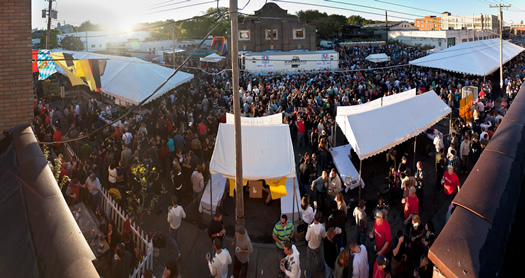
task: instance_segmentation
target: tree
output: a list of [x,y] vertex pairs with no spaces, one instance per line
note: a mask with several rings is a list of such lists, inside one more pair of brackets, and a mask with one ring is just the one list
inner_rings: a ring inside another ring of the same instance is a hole
[[82,22],[80,26],[78,28],[78,32],[95,31],[100,31],[103,29],[102,25],[98,24],[94,24],[92,23],[88,20],[89,21]]
[[61,44],[62,48],[67,50],[78,51],[83,51],[84,49],[84,44],[79,37],[73,36],[67,36],[62,39]]
[[[58,46],[57,34],[61,34],[61,31],[57,29],[52,29],[50,32],[50,42],[48,48],[51,49],[57,48]],[[47,39],[47,31],[43,31],[41,36],[40,39],[40,44],[41,48],[45,48]]]

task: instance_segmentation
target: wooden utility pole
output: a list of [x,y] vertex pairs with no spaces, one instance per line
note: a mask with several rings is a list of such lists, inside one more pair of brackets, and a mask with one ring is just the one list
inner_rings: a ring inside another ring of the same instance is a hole
[[231,37],[232,80],[233,92],[234,114],[234,122],[235,154],[235,163],[236,169],[235,173],[236,193],[236,225],[244,225],[245,220],[244,213],[244,198],[243,183],[242,160],[242,150],[241,129],[240,108],[239,85],[239,75],[238,52],[238,41],[239,37],[238,26],[238,9],[237,0],[230,0]]
[[498,16],[499,22],[499,27],[500,47],[500,86],[501,92],[500,90],[500,95],[503,95],[503,58],[502,39],[502,27],[503,27],[502,23],[502,19],[503,17],[501,8],[504,7],[511,7],[511,5],[501,5],[501,3],[496,6],[489,5],[491,6],[488,7],[493,8],[499,8],[499,12]]
[[51,20],[52,4],[53,0],[48,0],[49,4],[48,9],[48,17],[47,28],[46,45],[46,49],[49,49],[50,36],[51,24]]

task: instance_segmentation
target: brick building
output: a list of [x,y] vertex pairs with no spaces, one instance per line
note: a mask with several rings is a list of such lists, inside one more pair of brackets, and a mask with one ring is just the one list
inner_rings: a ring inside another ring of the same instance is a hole
[[31,0],[0,0],[0,58],[0,98],[0,131],[8,130],[17,125],[30,123],[33,117],[33,99],[32,66],[31,9]]
[[301,49],[316,50],[316,28],[301,22],[297,16],[288,14],[287,10],[281,9],[276,3],[267,3],[260,10],[255,11],[255,15],[250,15],[245,18],[243,23],[239,23],[239,50],[257,51],[256,52],[273,49],[284,51],[289,51],[295,49]]
[[422,18],[415,19],[414,25],[419,28],[420,31],[437,31],[441,30],[441,17],[431,16],[424,16],[426,17]]

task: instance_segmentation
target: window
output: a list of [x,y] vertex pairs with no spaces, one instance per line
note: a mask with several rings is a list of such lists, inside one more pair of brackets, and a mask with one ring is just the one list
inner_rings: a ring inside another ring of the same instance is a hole
[[95,48],[96,46],[97,45],[93,44],[92,43],[91,48]]
[[271,40],[273,35],[273,40],[278,40],[278,30],[274,29],[266,29],[265,32],[265,39],[267,40]]
[[240,30],[239,33],[239,40],[250,40],[250,31],[248,30]]
[[293,39],[305,39],[305,29],[303,28],[294,28],[293,31]]

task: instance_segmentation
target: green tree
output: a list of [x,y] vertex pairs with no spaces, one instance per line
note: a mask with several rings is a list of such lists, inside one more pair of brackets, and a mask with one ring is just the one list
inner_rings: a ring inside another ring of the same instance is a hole
[[[58,47],[58,44],[57,35],[62,33],[61,32],[61,31],[57,29],[52,29],[50,32],[50,42],[48,47],[49,49],[53,49]],[[45,48],[46,47],[47,35],[47,31],[43,31],[41,36],[40,39],[40,46],[41,48]]]
[[78,28],[78,32],[95,31],[100,31],[103,29],[102,25],[98,24],[94,24],[92,23],[88,20],[89,21],[82,22],[80,26]]
[[67,36],[62,39],[61,44],[62,48],[67,50],[78,51],[83,51],[84,49],[84,44],[79,37],[73,36]]

